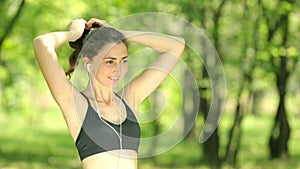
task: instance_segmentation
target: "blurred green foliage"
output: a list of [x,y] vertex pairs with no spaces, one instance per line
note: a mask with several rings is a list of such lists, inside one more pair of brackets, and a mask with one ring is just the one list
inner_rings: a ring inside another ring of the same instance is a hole
[[[202,28],[209,39],[213,39],[215,26],[213,22],[213,15],[219,4],[219,0],[159,0],[138,1],[132,0],[104,0],[100,1],[84,0],[65,0],[61,1],[39,0],[26,0],[20,15],[2,44],[0,52],[0,115],[16,115],[24,118],[29,125],[40,125],[45,117],[45,112],[52,113],[59,112],[50,94],[37,65],[32,48],[32,41],[38,35],[52,31],[66,30],[68,24],[72,19],[79,18],[88,19],[92,17],[104,19],[110,22],[127,15],[142,12],[166,12],[187,19],[195,25]],[[276,1],[272,0],[254,1],[243,1],[229,0],[226,4],[221,16],[219,32],[220,46],[218,52],[223,62],[227,80],[228,90],[226,112],[231,115],[240,83],[238,83],[243,77],[241,69],[248,66],[246,58],[255,56],[255,67],[252,75],[254,82],[251,89],[262,94],[259,110],[261,114],[273,114],[278,100],[275,87],[276,80],[273,73],[278,68],[273,66],[270,62],[283,55],[289,58],[289,65],[298,62],[300,51],[299,43],[300,35],[300,1]],[[300,67],[298,63],[294,69],[293,65],[288,68],[292,71],[288,86],[288,109],[291,120],[299,116],[300,110],[296,105],[300,104],[299,92],[300,88],[299,81]],[[289,12],[290,18],[289,28],[290,32],[287,46],[281,46],[282,36],[276,33],[272,42],[268,42],[268,24],[273,25],[280,14]],[[6,34],[7,27],[18,10],[21,0],[0,0],[0,38]],[[200,86],[209,86],[209,81],[201,78],[202,74],[199,70],[204,66],[200,61],[193,61],[194,53],[187,48],[182,58],[194,72]],[[181,104],[180,95],[172,92],[177,89],[176,83],[170,79],[160,88],[166,92],[174,104],[167,107],[166,111],[171,112],[179,107],[173,106]],[[67,58],[71,51],[67,44],[57,50],[62,64],[67,70],[68,64]],[[161,127],[164,128],[173,122],[162,116]],[[243,2],[249,6],[247,18],[243,17]],[[242,44],[246,41],[250,44],[245,55]],[[146,110],[151,104],[151,100],[147,100],[141,108]],[[196,121],[196,126],[201,126],[203,122],[201,118]],[[46,150],[40,154],[48,154],[54,146]],[[255,152],[254,148],[247,147],[244,153],[248,151]],[[254,33],[254,24],[258,24],[257,30],[258,34]],[[34,153],[29,149],[23,149],[24,153]],[[260,1],[268,12],[261,10]],[[5,125],[18,125],[16,121]],[[5,132],[1,142],[11,142],[5,140]],[[154,134],[149,131],[144,134],[148,136]],[[300,138],[298,132],[292,139]],[[5,154],[5,150],[0,149],[0,155]],[[31,135],[39,137],[32,133],[26,139],[31,139]],[[249,26],[247,30],[243,29],[245,25]],[[48,161],[50,164],[52,158],[48,157]],[[71,144],[71,139],[65,146]],[[49,124],[50,129],[54,124]],[[154,127],[149,124],[148,128]],[[63,137],[67,137],[64,132]],[[9,136],[12,141],[13,136]],[[12,156],[6,158],[16,158]],[[171,164],[173,159],[169,159]],[[256,44],[257,49],[253,48]],[[267,22],[264,18],[268,18]],[[249,131],[254,133],[257,131]]]

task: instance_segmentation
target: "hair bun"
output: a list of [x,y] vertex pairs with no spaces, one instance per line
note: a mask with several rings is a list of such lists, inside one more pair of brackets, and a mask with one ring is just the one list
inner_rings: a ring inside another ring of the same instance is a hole
[[69,42],[69,46],[74,49],[77,50],[79,50],[80,51],[83,45],[83,42],[85,38],[90,31],[89,29],[84,29],[84,31],[81,37],[74,42]]

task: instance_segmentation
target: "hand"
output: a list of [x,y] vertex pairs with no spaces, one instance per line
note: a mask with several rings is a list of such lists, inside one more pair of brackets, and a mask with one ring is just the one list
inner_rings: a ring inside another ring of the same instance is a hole
[[89,29],[93,27],[100,27],[108,23],[104,20],[100,20],[95,18],[91,18],[85,25],[87,29]]
[[81,37],[83,33],[86,26],[86,21],[83,19],[76,19],[72,21],[68,26],[69,31],[71,34],[70,41],[75,41]]

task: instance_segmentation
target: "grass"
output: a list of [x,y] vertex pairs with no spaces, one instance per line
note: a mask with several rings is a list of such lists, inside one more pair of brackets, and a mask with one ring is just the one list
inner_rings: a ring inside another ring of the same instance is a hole
[[[1,141],[0,150],[0,168],[11,169],[27,168],[36,169],[41,169],[39,168],[48,169],[62,168],[71,169],[80,168],[80,164],[75,147],[71,138],[67,132],[65,127],[63,127],[63,121],[52,119],[46,116],[38,122],[28,122],[18,116],[2,116],[0,124],[2,129],[0,133],[1,134],[0,143]],[[52,121],[51,126],[47,121]],[[56,118],[62,118],[61,116]]]
[[[52,111],[48,111],[34,120],[26,119],[16,115],[9,115],[0,114],[0,169],[81,169],[81,164],[75,146],[71,137],[68,133],[63,117],[59,113]],[[286,161],[268,160],[268,152],[267,141],[272,123],[272,116],[268,115],[262,116],[248,116],[244,119],[243,126],[243,132],[241,149],[239,153],[239,157],[238,161],[240,169],[300,169],[300,136],[300,126],[299,119],[295,118],[291,118],[292,133],[289,145],[291,158]],[[169,151],[150,159],[139,159],[139,169],[166,169],[170,168],[175,169],[208,169],[202,160],[201,144],[198,143],[197,140],[185,140]],[[224,154],[224,148],[226,143],[228,130],[232,120],[230,115],[224,115],[219,127],[221,143],[221,154]],[[224,169],[231,169],[231,166],[223,166]]]

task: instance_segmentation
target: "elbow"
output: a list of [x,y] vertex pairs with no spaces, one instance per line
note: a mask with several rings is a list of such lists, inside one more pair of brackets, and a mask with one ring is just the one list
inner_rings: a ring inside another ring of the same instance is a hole
[[44,37],[40,36],[36,37],[33,41],[33,47],[35,54],[36,58],[44,57],[42,56],[47,52],[49,52],[49,48],[50,49],[47,43],[47,41]]
[[184,50],[185,46],[186,43],[184,38],[180,38],[179,41],[180,42],[182,47],[182,52]]
[[33,46],[35,50],[40,47],[43,46],[43,38],[39,36],[37,37],[33,40]]
[[177,38],[178,45],[176,47],[175,51],[178,57],[182,57],[181,56],[185,48],[185,39],[180,37]]
[[41,52],[42,54],[43,46],[43,41],[41,37],[36,37],[33,41],[33,47],[36,59],[38,59],[42,56]]
[[185,48],[185,42],[184,38],[178,37],[176,37],[174,42],[170,47],[172,47],[169,50],[161,52],[162,53],[168,53],[179,58],[181,57],[183,52]]
[[181,37],[179,37],[177,38],[179,43],[184,46],[185,46],[185,39]]
[[47,38],[42,35],[39,35],[41,36],[37,36],[33,41],[33,44],[36,45],[41,45],[45,44],[47,40],[45,39]]
[[50,44],[49,46],[49,40],[42,36],[40,36],[36,37],[33,41],[33,47],[35,51],[39,51],[44,50],[52,47],[51,46]]

